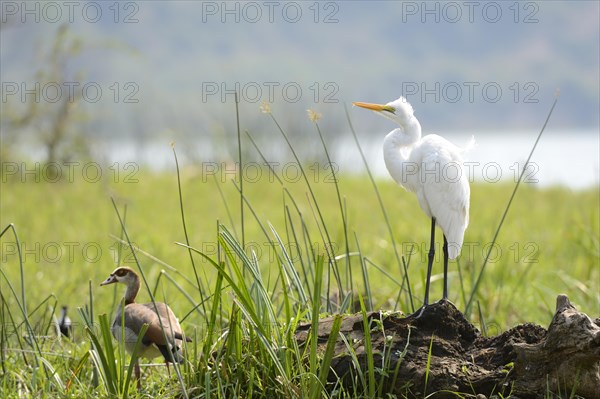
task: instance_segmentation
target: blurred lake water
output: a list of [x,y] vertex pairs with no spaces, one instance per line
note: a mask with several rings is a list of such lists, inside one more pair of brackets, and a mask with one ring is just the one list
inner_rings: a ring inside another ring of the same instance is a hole
[[[523,183],[543,187],[559,185],[574,189],[580,189],[600,186],[600,133],[596,131],[547,131],[542,136],[525,172]],[[516,181],[524,166],[538,133],[533,131],[522,132],[448,133],[443,136],[458,146],[466,146],[474,136],[476,144],[465,156],[465,167],[471,181],[493,183],[501,181]],[[152,170],[174,170],[175,165],[171,145],[172,137],[165,137],[163,141],[138,139],[104,140],[93,145],[95,149],[94,156],[109,165],[116,165],[122,169],[129,163],[135,163],[137,168],[148,168]],[[235,176],[233,163],[237,153],[237,148],[226,149],[210,147],[206,139],[190,138],[178,140],[175,146],[181,166],[192,163],[208,171],[221,167],[229,168],[228,177]],[[352,136],[349,132],[334,141],[326,140],[336,171],[340,173],[365,174],[366,170]],[[391,179],[385,167],[382,154],[382,144],[385,133],[378,134],[359,134],[359,141],[372,173],[379,179]],[[295,162],[282,138],[278,137],[262,147],[259,141],[260,150],[272,164],[276,173],[287,171],[297,176],[298,168],[288,168]],[[308,173],[325,177],[330,173],[319,139],[311,136],[310,141],[312,157],[306,160]],[[268,166],[260,158],[249,142],[245,138],[246,152],[254,155],[254,160],[247,156],[245,162],[249,162],[251,167]],[[41,150],[33,151],[29,149],[26,154],[35,161],[45,159]],[[292,136],[292,142],[297,143],[301,141]],[[304,152],[302,148],[297,148],[300,155]],[[316,157],[322,161],[315,162]]]

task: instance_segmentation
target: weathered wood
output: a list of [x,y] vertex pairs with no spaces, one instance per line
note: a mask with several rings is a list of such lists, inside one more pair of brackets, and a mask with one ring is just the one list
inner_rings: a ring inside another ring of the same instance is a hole
[[600,398],[600,326],[585,314],[578,312],[570,302],[566,295],[558,295],[556,312],[550,325],[545,339],[541,342],[532,344],[520,343],[515,345],[515,350],[517,357],[515,364],[515,381],[520,390],[533,390],[546,385],[553,391],[571,392],[574,388],[578,394],[587,398]]
[[[491,395],[498,394],[522,398],[543,398],[547,390],[568,395],[574,391],[581,397],[592,399],[600,398],[600,319],[593,320],[573,307],[566,296],[562,295],[557,298],[557,310],[548,330],[533,324],[519,325],[495,337],[484,337],[451,302],[443,301],[428,306],[420,318],[381,312],[369,312],[366,316],[370,323],[370,335],[376,374],[377,388],[383,397],[387,393],[406,394],[421,398],[436,391],[436,397],[456,397],[454,393]],[[361,384],[356,361],[363,371],[367,370],[363,322],[363,314],[345,315],[340,332],[347,340],[338,337],[329,378],[332,388],[339,382],[348,387]],[[320,319],[318,327],[319,349],[324,352],[334,317]],[[302,346],[309,340],[311,324],[298,326],[295,337]]]

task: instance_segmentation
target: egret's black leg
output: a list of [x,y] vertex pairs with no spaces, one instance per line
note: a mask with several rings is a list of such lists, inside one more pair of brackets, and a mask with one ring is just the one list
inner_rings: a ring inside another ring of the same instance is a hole
[[443,296],[443,300],[447,300],[448,298],[448,243],[445,235],[444,233],[443,253],[444,261],[444,281]]
[[435,254],[435,247],[434,249],[435,243],[435,218],[432,218],[431,226],[431,230],[430,249],[428,255],[428,267],[426,281],[426,287],[424,300],[423,307],[427,306],[429,302],[429,296],[430,282],[432,270],[433,262]]
[[431,230],[430,249],[428,255],[428,265],[426,281],[426,286],[424,300],[423,305],[420,309],[416,311],[414,315],[418,318],[422,315],[429,302],[429,294],[430,282],[432,270],[433,262],[435,254],[435,225],[436,221],[435,217],[432,217],[431,226]]

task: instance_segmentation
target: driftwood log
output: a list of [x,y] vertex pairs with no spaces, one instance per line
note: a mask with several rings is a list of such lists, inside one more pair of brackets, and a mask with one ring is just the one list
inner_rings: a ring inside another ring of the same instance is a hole
[[[565,295],[558,295],[555,315],[547,330],[531,323],[517,326],[495,337],[484,337],[451,302],[443,301],[428,306],[420,318],[380,312],[367,312],[378,393],[384,398],[388,393],[421,398],[433,393],[435,398],[456,397],[456,393],[462,393],[466,397],[478,397],[545,398],[549,391],[563,397],[581,397],[589,399],[600,399],[600,318],[593,320],[585,314],[578,312]],[[344,316],[335,346],[335,354],[328,379],[333,391],[338,383],[350,388],[366,382],[366,377],[361,378],[357,365],[366,373],[367,358],[362,313]],[[321,354],[325,351],[335,316],[319,320],[318,329],[318,344]],[[311,324],[302,324],[296,330],[296,338],[300,345],[308,344]]]

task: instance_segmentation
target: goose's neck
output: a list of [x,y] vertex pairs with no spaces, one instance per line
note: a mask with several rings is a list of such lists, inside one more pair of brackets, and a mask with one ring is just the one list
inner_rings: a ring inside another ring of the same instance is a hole
[[139,278],[136,278],[132,279],[128,282],[124,297],[125,301],[125,305],[127,305],[135,302],[136,297],[140,287],[140,283]]

